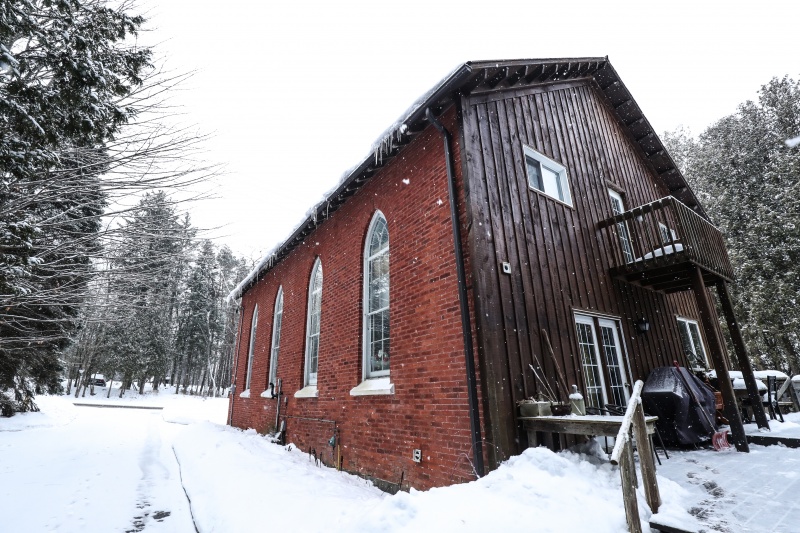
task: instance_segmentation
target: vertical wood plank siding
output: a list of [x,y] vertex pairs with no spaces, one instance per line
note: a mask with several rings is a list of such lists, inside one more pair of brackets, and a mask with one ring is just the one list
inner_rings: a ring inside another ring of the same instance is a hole
[[[517,422],[516,401],[539,393],[540,387],[529,368],[538,356],[552,384],[556,373],[539,332],[546,329],[568,381],[584,389],[574,318],[575,311],[587,311],[620,318],[632,375],[627,380],[645,379],[653,367],[670,365],[673,358],[686,363],[680,343],[675,315],[700,318],[692,292],[667,295],[611,279],[612,253],[598,232],[597,223],[613,215],[608,194],[609,183],[621,191],[627,208],[650,202],[667,195],[613,115],[593,82],[580,80],[555,87],[546,85],[526,91],[464,97],[462,102],[465,150],[463,168],[466,179],[468,228],[481,372],[484,377],[484,402],[491,463],[496,463],[521,450],[527,439]],[[566,166],[573,204],[572,208],[528,187],[523,143]],[[633,322],[643,316],[652,324],[648,334],[638,335]],[[502,273],[502,262],[511,263],[511,275]]]

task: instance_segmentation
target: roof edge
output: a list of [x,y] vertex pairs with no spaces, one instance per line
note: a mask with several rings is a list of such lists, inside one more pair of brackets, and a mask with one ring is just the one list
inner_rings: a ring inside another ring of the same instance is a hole
[[656,175],[670,192],[703,216],[708,218],[677,166],[606,56],[600,57],[469,61],[459,65],[430,90],[419,98],[388,128],[374,142],[370,151],[360,163],[345,172],[336,186],[327,192],[323,199],[306,212],[306,217],[294,229],[289,237],[266,253],[253,269],[227,296],[228,302],[238,299],[268,271],[287,255],[364,184],[429,125],[424,112],[430,107],[436,117],[454,103],[453,96],[460,93],[499,91],[524,83],[528,85],[591,76],[597,83],[615,115],[634,143],[638,145]]

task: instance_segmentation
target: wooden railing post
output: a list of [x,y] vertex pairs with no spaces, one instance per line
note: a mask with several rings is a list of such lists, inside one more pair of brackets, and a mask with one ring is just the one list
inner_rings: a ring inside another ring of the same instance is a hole
[[[633,455],[626,452],[621,454],[619,464],[622,486],[623,500],[628,528],[631,533],[641,533],[642,529],[638,509],[638,503],[636,493],[635,481],[636,477],[634,469],[630,463]],[[632,446],[630,441],[625,443],[625,449]]]
[[623,500],[629,531],[634,532],[642,532],[636,495],[636,489],[638,484],[633,453],[632,432],[636,439],[642,476],[642,482],[647,502],[653,514],[657,513],[661,504],[661,500],[657,482],[653,451],[647,431],[645,416],[641,400],[641,393],[644,383],[639,379],[635,384],[611,455],[611,463],[619,466],[622,486]]
[[641,402],[635,408],[633,427],[639,453],[639,458],[642,476],[642,482],[644,489],[646,498],[653,514],[657,513],[661,503],[661,500],[656,477],[656,470],[653,452],[650,439],[647,433],[644,411]]

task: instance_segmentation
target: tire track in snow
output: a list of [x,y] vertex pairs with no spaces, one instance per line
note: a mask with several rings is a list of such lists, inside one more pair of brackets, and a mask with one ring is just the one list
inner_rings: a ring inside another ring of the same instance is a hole
[[147,433],[145,441],[138,459],[138,465],[142,473],[137,490],[138,496],[136,507],[139,511],[132,521],[132,528],[126,530],[126,533],[137,533],[163,522],[173,515],[173,511],[163,497],[164,489],[168,489],[171,481],[174,486],[173,470],[165,464],[165,460],[171,462],[167,456],[161,435],[161,431],[164,427],[159,415],[148,417],[146,429]]

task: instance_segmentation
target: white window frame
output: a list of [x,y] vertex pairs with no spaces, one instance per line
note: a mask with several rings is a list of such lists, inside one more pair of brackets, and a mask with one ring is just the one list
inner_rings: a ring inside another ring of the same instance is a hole
[[671,244],[677,241],[677,233],[673,229],[668,227],[665,223],[659,222],[658,225],[662,244]]
[[269,390],[269,384],[273,383],[273,392],[276,385],[278,360],[280,345],[283,308],[283,290],[281,285],[276,296],[273,317],[273,324],[271,341],[270,362],[270,366],[267,384]]
[[371,371],[370,358],[370,346],[372,343],[370,323],[369,325],[370,316],[385,311],[389,311],[389,304],[384,308],[373,310],[370,309],[371,294],[370,293],[370,269],[372,262],[378,259],[385,254],[389,255],[391,246],[387,243],[386,247],[372,255],[368,255],[372,238],[379,221],[383,220],[386,225],[388,234],[388,224],[383,214],[378,210],[373,217],[368,230],[364,253],[363,270],[364,275],[363,284],[363,341],[362,351],[364,363],[363,368],[363,379],[366,379],[387,376],[391,373],[389,369],[378,371]]
[[[572,207],[573,205],[569,182],[566,167],[542,154],[527,145],[523,145],[524,156],[525,160],[525,169],[527,176],[529,187],[534,190],[569,206]],[[542,167],[556,175],[556,190],[549,189],[544,182],[544,177],[542,174]],[[535,180],[529,169],[531,162],[539,166],[539,174],[542,181],[541,183]]]
[[[628,264],[635,262],[635,257],[633,249],[633,243],[629,229],[626,221],[616,223],[617,234],[620,242],[620,247],[625,263]],[[608,191],[611,203],[613,216],[624,213],[626,209],[624,200],[619,192],[609,188]]]
[[[702,356],[705,366],[704,370],[710,368],[708,356],[706,349],[702,331],[697,320],[692,319],[680,316],[676,316],[679,329],[679,339],[681,343],[681,348],[686,349],[683,345],[683,339],[680,332],[680,328],[685,326],[685,330],[688,335],[688,339],[692,345],[692,350],[695,355]],[[694,339],[689,328],[690,323],[697,328],[697,334],[699,338],[700,346],[700,353],[698,353]],[[690,359],[688,354],[684,354],[687,359]],[[689,362],[694,363],[694,360]]]
[[[362,308],[362,383],[350,391],[351,396],[394,394],[394,387],[390,380],[390,369],[372,371],[370,358],[372,341],[370,323],[370,317],[376,314],[386,312],[388,317],[391,303],[383,308],[375,310],[370,309],[371,296],[370,275],[372,263],[384,255],[390,256],[390,238],[385,247],[370,255],[370,247],[374,232],[379,222],[383,220],[388,236],[388,221],[381,211],[377,210],[373,216],[368,229],[364,247],[362,271],[363,275]],[[391,276],[387,272],[387,277]],[[391,339],[391,335],[387,341]]]
[[253,361],[254,359],[254,354],[258,316],[258,304],[256,304],[251,319],[251,327],[249,341],[247,367],[245,382],[245,390],[241,393],[245,397],[249,397],[249,393],[251,382]]
[[[314,263],[309,280],[308,289],[305,357],[304,374],[304,388],[311,388],[316,389],[318,373],[319,359],[319,343],[321,328],[321,318],[322,286],[323,282],[322,275],[322,268],[320,259],[318,256]],[[317,314],[317,331],[312,331],[315,298],[318,299]],[[320,280],[319,287],[315,286],[315,279],[319,270],[320,276]],[[311,366],[312,355],[316,360],[316,366],[312,373]],[[316,339],[316,353],[312,353],[314,350],[313,340]],[[316,393],[316,390],[306,391],[312,393]]]
[[[623,405],[627,405],[630,395],[630,364],[621,331],[621,323],[618,318],[600,315],[588,314],[576,311],[574,315],[579,351],[581,370],[585,384],[588,388],[588,382],[586,378],[586,369],[583,359],[583,355],[580,351],[581,338],[577,328],[581,324],[589,327],[593,338],[592,353],[599,372],[599,390],[603,405],[593,406],[604,408],[606,404],[612,403],[609,397],[609,393],[613,393],[612,388],[616,387],[622,391],[624,398],[614,398],[615,401],[624,400]],[[613,336],[614,347],[617,351],[618,360],[616,365],[620,384],[606,383],[607,372],[610,378],[612,373],[609,367],[607,354],[603,352],[604,344],[597,327],[611,329]],[[591,405],[589,390],[585,398],[587,406]]]

